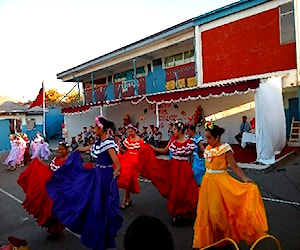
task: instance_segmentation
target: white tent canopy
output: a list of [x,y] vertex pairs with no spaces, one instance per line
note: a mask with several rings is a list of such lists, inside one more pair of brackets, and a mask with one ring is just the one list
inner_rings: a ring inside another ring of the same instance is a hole
[[286,143],[286,125],[283,102],[282,91],[282,77],[273,77],[261,82],[259,88],[255,91],[256,119],[256,139],[257,161],[266,164],[273,164],[275,161],[275,155],[279,153],[285,147]]

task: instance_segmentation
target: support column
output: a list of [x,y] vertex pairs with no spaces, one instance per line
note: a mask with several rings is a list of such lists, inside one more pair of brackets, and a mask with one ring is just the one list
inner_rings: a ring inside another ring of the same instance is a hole
[[202,50],[202,43],[200,27],[198,24],[196,27],[195,25],[195,32],[194,37],[195,37],[194,41],[195,61],[195,70],[197,82],[197,86],[199,86],[203,84],[203,69]]
[[78,94],[78,105],[81,105],[81,101],[80,96],[81,96],[79,83],[79,79],[80,78],[76,77],[77,82]]
[[156,118],[156,125],[159,129],[159,107],[158,103],[155,104]]
[[95,96],[94,81],[94,75],[92,71],[91,75],[92,89],[92,103],[95,103]]
[[298,0],[294,0],[294,10],[295,28],[295,32],[296,50],[296,54],[297,72],[297,83],[300,84],[300,12],[299,8],[300,8]]
[[137,78],[136,63],[136,59],[133,59],[133,73],[134,89],[134,95],[137,96],[138,96],[138,87]]

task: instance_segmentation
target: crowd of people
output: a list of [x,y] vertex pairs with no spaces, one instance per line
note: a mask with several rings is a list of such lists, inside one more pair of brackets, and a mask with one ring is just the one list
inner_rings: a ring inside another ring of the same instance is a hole
[[[39,225],[48,229],[48,239],[55,239],[61,236],[65,226],[80,235],[82,243],[89,248],[99,250],[116,247],[115,238],[123,222],[121,210],[130,209],[134,203],[133,194],[140,194],[139,177],[147,178],[158,191],[167,201],[167,208],[171,217],[170,223],[175,226],[181,226],[187,218],[193,218],[195,222],[194,227],[193,248],[198,249],[207,246],[220,239],[228,237],[238,242],[245,240],[249,245],[269,230],[264,207],[258,187],[244,173],[236,164],[231,146],[221,141],[221,137],[225,130],[212,122],[205,123],[207,144],[204,148],[203,139],[196,131],[196,126],[191,122],[185,123],[178,121],[169,124],[167,145],[163,147],[161,143],[162,135],[157,127],[150,125],[150,133],[145,126],[140,133],[137,125],[128,124],[116,130],[113,122],[102,116],[97,116],[93,126],[83,128],[82,132],[72,139],[71,146],[64,141],[59,144],[58,154],[48,166],[36,156],[18,178],[18,182],[23,189],[26,195],[23,207],[36,218]],[[168,247],[160,248],[154,245],[155,239],[150,240],[151,249],[173,249],[172,237],[161,222],[152,217],[147,216],[138,219],[129,226],[124,238],[124,249],[129,250],[138,249],[136,238],[145,228],[159,227],[168,240]],[[90,152],[91,161],[85,165],[82,159],[81,152]],[[241,181],[231,177],[227,171],[229,165]],[[124,198],[119,202],[119,189],[124,189]],[[170,159],[160,159],[157,154],[168,154]]]

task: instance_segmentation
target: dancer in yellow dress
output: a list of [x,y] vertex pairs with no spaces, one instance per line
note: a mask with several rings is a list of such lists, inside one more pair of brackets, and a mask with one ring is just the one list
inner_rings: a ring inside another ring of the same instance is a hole
[[[233,155],[233,151],[229,144],[220,142],[220,137],[226,131],[215,124],[212,121],[205,124],[207,142],[208,144],[204,152],[206,172],[203,178],[199,194],[197,209],[197,217],[194,226],[194,231],[193,248],[198,249],[209,245],[219,240],[227,237],[239,242],[243,240],[249,245],[268,231],[268,225],[265,210],[258,187],[244,173],[237,165]],[[241,182],[232,177],[226,172],[229,165],[235,173],[242,181]]]

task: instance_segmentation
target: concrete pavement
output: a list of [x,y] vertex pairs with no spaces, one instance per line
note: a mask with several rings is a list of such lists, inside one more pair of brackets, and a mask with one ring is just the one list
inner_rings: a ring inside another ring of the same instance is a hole
[[[300,155],[298,154],[286,162],[269,171],[261,171],[249,169],[244,169],[245,173],[257,183],[260,189],[265,205],[269,223],[269,233],[275,235],[280,241],[282,245],[282,249],[300,249],[300,238],[299,238],[300,226]],[[62,238],[54,242],[46,240],[47,233],[44,229],[39,227],[34,220],[22,207],[20,203],[24,198],[24,193],[18,185],[16,181],[18,176],[23,169],[20,168],[12,172],[7,172],[2,164],[0,170],[0,241],[6,242],[9,235],[13,235],[17,237],[25,238],[29,243],[31,250],[51,250],[55,249],[59,250],[70,249],[87,249],[80,242],[79,238],[69,232],[65,232]],[[177,227],[171,226],[170,219],[166,206],[166,200],[161,197],[151,183],[147,182],[140,182],[141,188],[141,194],[133,196],[133,206],[122,212],[124,217],[124,222],[122,227],[118,234],[117,241],[117,249],[122,249],[124,235],[128,226],[133,219],[140,215],[146,214],[158,217],[167,225],[173,236],[176,250],[182,250],[191,249],[193,233],[193,222],[186,224],[188,225]],[[0,155],[0,162],[4,161],[6,155]],[[248,249],[250,248],[242,244],[240,249]],[[255,249],[269,249],[264,246]],[[122,197],[124,191],[120,190],[120,196]]]

